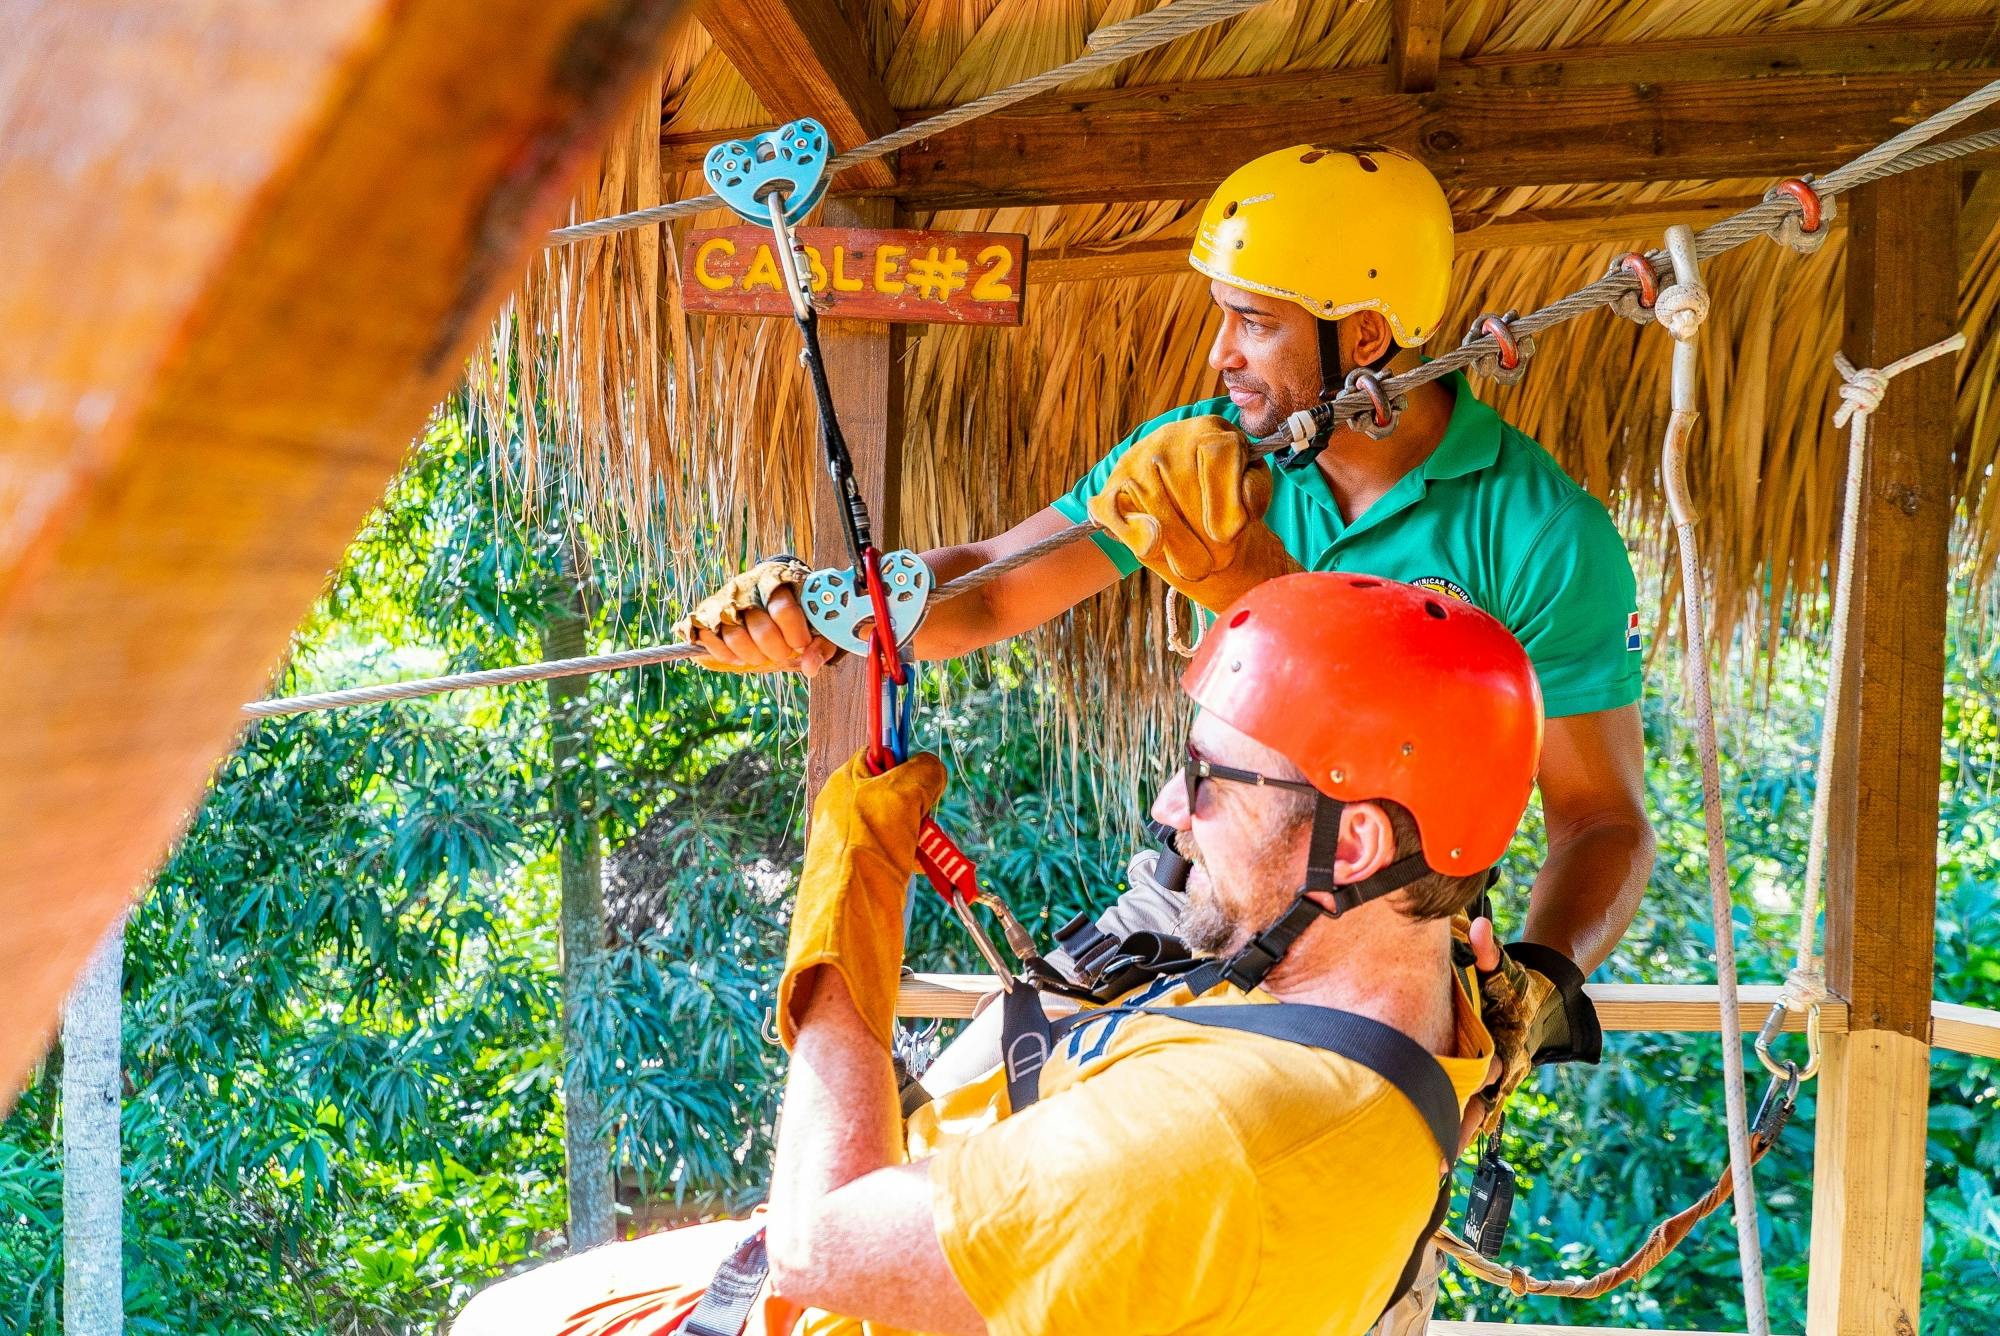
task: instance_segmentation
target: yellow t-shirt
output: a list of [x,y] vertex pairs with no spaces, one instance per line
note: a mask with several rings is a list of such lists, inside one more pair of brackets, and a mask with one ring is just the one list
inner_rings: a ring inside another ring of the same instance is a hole
[[[939,1237],[952,1269],[996,1336],[1038,1333],[1241,1333],[1352,1336],[1377,1319],[1436,1200],[1443,1165],[1434,1138],[1417,1110],[1381,1077],[1344,1057],[1281,1040],[1156,1017],[1121,1014],[1083,1023],[1062,1040],[1042,1073],[1041,1102],[1011,1118],[1001,1070],[940,1096],[908,1120],[911,1159],[930,1157]],[[1439,1058],[1462,1106],[1484,1084],[1494,1046],[1463,986],[1457,991],[1456,1055]],[[1241,1004],[1245,996],[1224,984],[1193,1000],[1179,979],[1164,979],[1121,1000],[1126,1005]]]

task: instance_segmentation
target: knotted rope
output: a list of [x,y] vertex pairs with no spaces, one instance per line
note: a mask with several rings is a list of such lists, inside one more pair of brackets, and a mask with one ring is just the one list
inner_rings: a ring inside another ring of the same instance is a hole
[[1847,653],[1862,497],[1866,482],[1869,423],[1892,379],[1901,373],[1965,347],[1965,337],[1960,332],[1880,368],[1857,368],[1844,354],[1836,352],[1833,362],[1842,379],[1833,425],[1850,430],[1830,633],[1831,647],[1805,872],[1801,892],[1795,961],[1781,991],[1780,1002],[1756,1043],[1759,1057],[1775,1075],[1781,1070],[1769,1056],[1769,1044],[1786,1011],[1808,1012],[1809,1064],[1800,1075],[1810,1076],[1818,1062],[1811,1017],[1827,997],[1823,962],[1817,946],[1817,927],[1823,890],[1829,806],[1837,760],[1834,743],[1845,701]]

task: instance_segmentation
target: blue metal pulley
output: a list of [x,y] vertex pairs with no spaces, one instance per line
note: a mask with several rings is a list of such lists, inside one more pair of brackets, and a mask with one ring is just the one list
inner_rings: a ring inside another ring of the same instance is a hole
[[795,225],[823,198],[828,182],[827,168],[832,156],[827,130],[814,118],[800,118],[751,139],[726,141],[713,146],[705,156],[703,172],[711,188],[731,209],[749,222],[767,225],[771,220],[770,197],[775,194],[784,196],[786,225]]
[[[802,600],[807,619],[815,631],[840,648],[856,654],[869,653],[871,633],[864,636],[859,627],[874,618],[874,609],[867,591],[850,567],[814,571],[804,582]],[[893,637],[898,646],[907,643],[923,621],[934,581],[930,569],[914,552],[900,550],[881,555],[880,564]]]

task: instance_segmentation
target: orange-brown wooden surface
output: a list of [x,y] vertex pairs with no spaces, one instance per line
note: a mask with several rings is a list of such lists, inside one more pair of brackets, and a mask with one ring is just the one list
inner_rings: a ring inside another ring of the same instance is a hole
[[0,1107],[46,1042],[70,978],[185,824],[212,766],[236,739],[240,702],[262,694],[294,628],[540,235],[658,45],[674,0],[189,0],[31,0],[10,6],[0,76],[0,508],[0,908]]
[[[704,0],[699,11],[702,25],[767,109],[783,121],[811,115],[825,126],[837,153],[849,150],[897,128],[897,116],[863,46],[858,26],[838,0]],[[836,186],[889,187],[895,180],[893,157],[860,163],[835,180]]]
[[1034,100],[939,134],[901,151],[897,194],[905,208],[921,209],[1125,200],[1201,198],[1247,157],[1303,142],[1373,142],[1407,150],[1426,163],[1447,187],[1505,187],[1548,184],[1785,175],[1833,166],[1990,81],[2000,67],[1989,20],[1876,26],[1839,32],[1718,38],[1479,58],[1441,63],[1432,93],[1385,92],[1381,68],[1063,92]]

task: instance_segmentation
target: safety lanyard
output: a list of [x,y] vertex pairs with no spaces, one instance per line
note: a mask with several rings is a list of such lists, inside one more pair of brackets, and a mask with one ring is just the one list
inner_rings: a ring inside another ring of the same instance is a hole
[[[803,117],[749,140],[716,145],[704,161],[704,172],[717,195],[747,222],[769,224],[782,281],[802,340],[802,359],[809,374],[825,461],[839,505],[855,579],[872,613],[872,628],[865,643],[868,737],[865,764],[872,774],[882,774],[908,756],[916,686],[912,665],[903,658],[884,571],[885,557],[873,543],[869,512],[837,417],[818,336],[817,318],[808,284],[809,260],[793,227],[818,203],[826,188],[831,143],[822,125]],[[974,904],[986,904],[1001,920],[1012,948],[1030,966],[1039,960],[1030,937],[998,898],[980,889],[975,865],[931,817],[926,816],[918,836],[917,857],[926,878],[965,928],[985,962],[1010,990],[1014,973],[973,912]],[[923,565],[900,552],[899,579]]]

